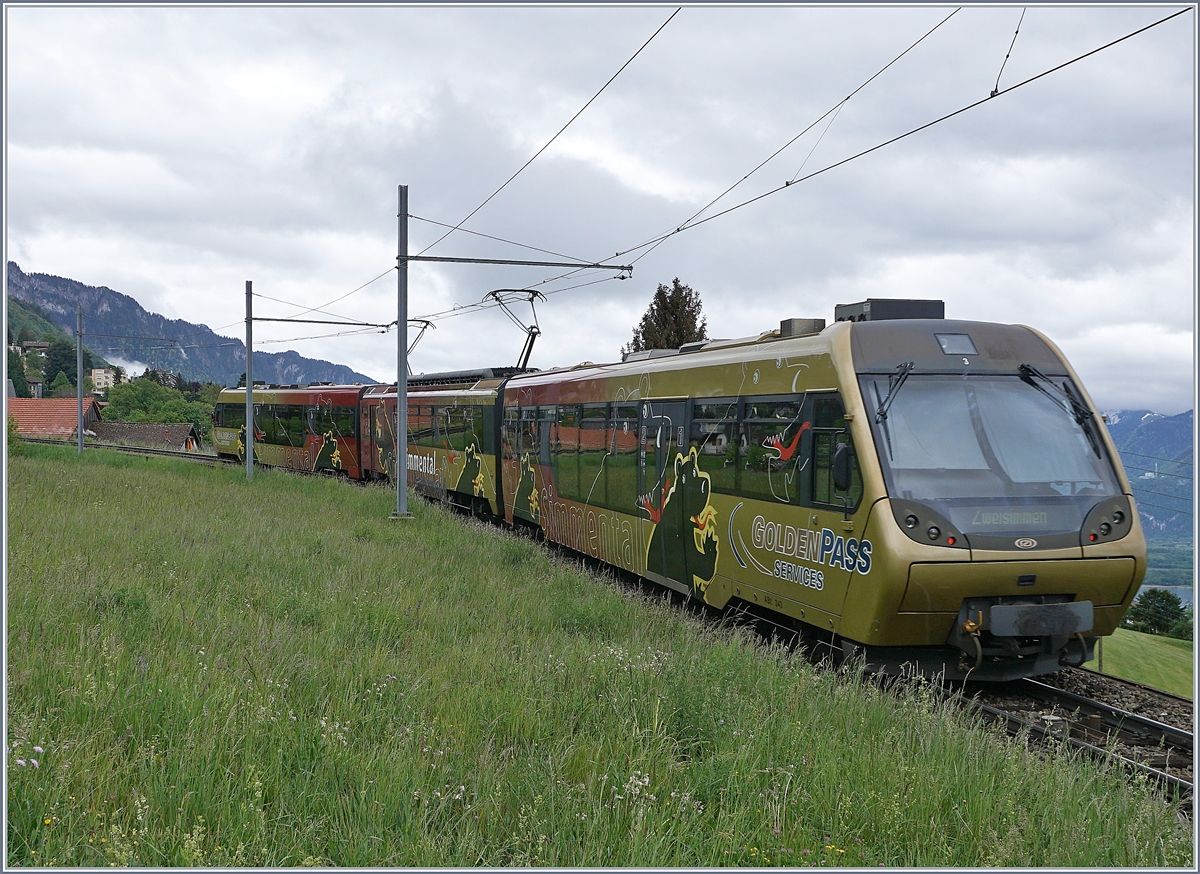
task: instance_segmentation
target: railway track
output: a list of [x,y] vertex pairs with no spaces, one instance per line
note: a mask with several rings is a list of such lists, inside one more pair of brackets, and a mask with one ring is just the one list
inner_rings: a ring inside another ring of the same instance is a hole
[[[1048,678],[1021,680],[958,693],[965,704],[978,710],[988,720],[1001,722],[1014,735],[1025,733],[1030,740],[1047,745],[1064,745],[1098,758],[1115,761],[1132,774],[1139,775],[1158,785],[1166,794],[1184,803],[1190,812],[1194,789],[1193,757],[1195,740],[1189,719],[1187,728],[1129,710],[1111,702],[1114,688],[1127,693],[1119,700],[1128,701],[1131,690],[1141,702],[1156,700],[1159,704],[1143,708],[1179,722],[1179,708],[1189,700],[1104,675],[1087,678],[1093,689],[1099,689],[1105,698],[1089,697],[1060,686],[1078,682],[1078,677],[1070,677],[1064,682],[1059,673]],[[1163,702],[1176,708],[1174,718],[1171,709],[1163,709]]]
[[[84,441],[84,449],[110,449],[131,454],[146,456],[170,457],[203,463],[216,464],[220,460],[217,455],[200,452],[194,452],[117,444],[100,443]],[[77,442],[46,438],[36,438],[24,437],[20,439],[28,443],[63,446],[76,446]]]
[[[1191,815],[1194,790],[1193,753],[1194,704],[1193,700],[1083,668],[1066,668],[1049,676],[994,684],[972,684],[968,693],[959,682],[946,687],[963,706],[975,709],[990,721],[1002,723],[1013,737],[1024,735],[1031,741],[1051,747],[1065,745],[1102,760],[1113,760],[1135,777],[1142,777],[1182,804],[1184,812]],[[754,625],[763,638],[789,641],[789,646],[801,642],[796,632],[750,610],[734,611],[729,618],[743,624]],[[803,642],[813,662],[828,661],[837,651],[820,640]]]

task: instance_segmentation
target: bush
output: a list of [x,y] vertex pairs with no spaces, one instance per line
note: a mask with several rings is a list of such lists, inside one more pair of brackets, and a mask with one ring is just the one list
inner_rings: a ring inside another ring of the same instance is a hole
[[24,453],[25,443],[20,438],[18,432],[18,424],[16,418],[10,414],[7,418],[7,450],[10,455],[19,455]]

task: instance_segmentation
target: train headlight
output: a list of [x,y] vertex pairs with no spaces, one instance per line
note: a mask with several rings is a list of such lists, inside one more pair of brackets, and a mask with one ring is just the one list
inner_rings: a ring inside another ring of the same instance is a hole
[[905,519],[905,524],[907,528],[911,529],[916,527],[919,523],[919,519],[914,514],[909,514]]
[[1110,534],[1112,530],[1112,526],[1107,522],[1100,523],[1099,530],[1101,535],[1106,536]]
[[930,526],[927,532],[930,540],[935,541],[940,537],[941,533],[940,529],[936,526]]
[[1118,510],[1113,513],[1112,520],[1114,524],[1119,525],[1125,520],[1125,515],[1122,511]]

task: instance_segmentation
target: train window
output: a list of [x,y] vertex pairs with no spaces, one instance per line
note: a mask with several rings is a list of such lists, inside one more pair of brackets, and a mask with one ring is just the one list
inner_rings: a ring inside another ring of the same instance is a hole
[[308,409],[310,429],[318,435],[330,434],[336,438],[351,439],[357,436],[355,408],[339,406],[335,407],[323,406]]
[[808,457],[811,424],[804,414],[804,397],[798,396],[790,398],[748,398],[745,403],[742,445],[739,450],[739,494],[749,497],[786,503],[795,503],[800,501],[799,473],[804,467],[803,460]]
[[538,453],[538,442],[537,407],[522,407],[520,411],[520,415],[516,447],[518,454],[522,457],[529,453]]
[[259,418],[264,442],[269,444],[298,447],[304,445],[307,434],[307,415],[304,407],[299,405],[274,404],[262,406]]
[[410,406],[408,417],[408,441],[409,445],[426,446],[436,446],[435,440],[434,409],[428,406]]
[[[840,395],[815,396],[812,403],[813,415],[811,503],[829,506],[839,509],[854,509],[862,498],[863,487],[857,458],[844,416],[844,407]],[[847,443],[851,448],[851,479],[849,489],[844,492],[838,490],[833,482],[832,464],[834,451],[838,443]]]
[[608,455],[604,464],[605,470],[606,490],[604,506],[627,513],[637,512],[637,449],[638,409],[637,405],[614,404],[612,417],[606,430],[606,447]]
[[694,403],[691,428],[690,446],[696,449],[699,459],[700,468],[709,475],[712,488],[716,493],[737,494],[739,442],[738,409],[737,399],[698,401]]
[[591,404],[583,406],[579,434],[579,478],[580,500],[595,506],[606,506],[606,487],[604,465],[606,438],[607,404]]
[[578,457],[580,408],[576,405],[565,405],[557,407],[557,417],[550,443],[550,450],[553,466],[556,491],[562,497],[579,501],[579,462]]
[[458,451],[464,450],[475,442],[472,411],[471,407],[447,407],[442,409],[442,414],[439,418],[439,426],[442,430],[439,441],[447,448]]
[[220,424],[222,427],[239,429],[245,426],[245,404],[225,404],[221,413]]
[[480,442],[478,443],[479,451],[489,455],[495,453],[495,410],[493,406],[476,407],[475,429]]

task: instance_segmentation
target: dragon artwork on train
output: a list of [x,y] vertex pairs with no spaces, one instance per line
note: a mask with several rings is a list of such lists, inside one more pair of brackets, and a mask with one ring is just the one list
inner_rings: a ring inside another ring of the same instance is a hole
[[647,513],[655,526],[648,545],[646,564],[649,571],[674,580],[689,580],[694,591],[702,595],[715,576],[719,550],[719,540],[714,522],[716,511],[709,502],[712,478],[700,468],[696,449],[692,447],[687,455],[677,452],[673,467],[673,476],[656,488],[657,500],[653,493],[639,497],[638,506]]

